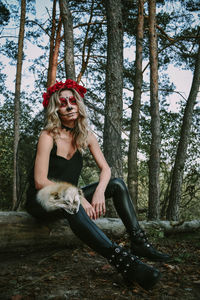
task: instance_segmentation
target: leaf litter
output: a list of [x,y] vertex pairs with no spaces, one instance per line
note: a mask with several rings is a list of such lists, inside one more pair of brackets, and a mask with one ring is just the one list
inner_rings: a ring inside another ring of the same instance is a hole
[[[154,244],[159,250],[172,254],[172,258],[169,263],[154,262],[150,262],[145,259],[143,261],[156,267],[161,271],[162,277],[159,283],[155,286],[153,290],[147,292],[135,284],[131,288],[126,286],[120,274],[117,273],[115,269],[108,264],[107,260],[85,246],[71,249],[53,249],[38,251],[26,251],[19,253],[5,253],[0,255],[0,300],[62,300],[66,299],[77,300],[97,299],[113,300],[124,299],[135,300],[139,299],[158,300],[176,300],[174,299],[189,300],[200,299],[200,239],[199,235],[192,235],[191,238],[178,237],[158,238],[154,240]],[[126,240],[121,240],[120,243],[125,244]]]

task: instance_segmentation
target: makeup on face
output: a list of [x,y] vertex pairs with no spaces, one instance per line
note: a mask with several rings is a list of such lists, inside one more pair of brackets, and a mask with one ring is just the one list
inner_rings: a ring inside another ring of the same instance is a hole
[[61,103],[60,105],[61,107],[65,107],[70,104],[71,105],[77,105],[76,98],[73,96],[69,96],[71,97],[60,97],[59,99]]
[[[79,109],[77,101],[72,92],[68,90],[65,90],[61,92],[59,99],[60,105],[58,109],[58,113],[62,121],[69,122],[73,121],[77,119],[79,115]],[[71,123],[70,126],[68,127],[71,127]],[[66,124],[65,124],[65,125],[69,126]]]

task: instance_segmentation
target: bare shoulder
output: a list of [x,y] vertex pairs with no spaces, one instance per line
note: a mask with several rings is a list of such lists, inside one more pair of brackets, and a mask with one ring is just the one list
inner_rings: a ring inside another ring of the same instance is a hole
[[88,145],[89,147],[95,143],[98,143],[97,139],[95,135],[92,131],[89,131],[88,136]]
[[44,138],[50,138],[48,139],[52,138],[51,139],[53,138],[51,133],[50,133],[46,130],[42,130],[40,134],[40,139],[41,137]]
[[52,135],[48,132],[49,131],[43,130],[40,134],[39,138],[38,147],[39,148],[49,149],[52,148],[53,144],[53,139]]

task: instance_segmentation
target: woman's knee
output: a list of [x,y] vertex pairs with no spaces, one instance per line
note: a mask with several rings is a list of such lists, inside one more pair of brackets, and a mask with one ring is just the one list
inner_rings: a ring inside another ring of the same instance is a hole
[[94,183],[81,188],[83,192],[85,198],[90,202],[92,201],[92,198],[98,184],[98,182],[96,182]]
[[123,191],[127,189],[125,182],[124,183],[123,179],[119,178],[114,178],[110,180],[109,185],[113,186],[112,187],[117,189],[118,190],[123,190]]

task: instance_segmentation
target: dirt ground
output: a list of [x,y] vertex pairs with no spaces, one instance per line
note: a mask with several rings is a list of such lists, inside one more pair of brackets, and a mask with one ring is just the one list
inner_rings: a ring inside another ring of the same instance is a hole
[[[83,299],[107,299],[157,299],[162,300],[183,299],[187,300],[200,299],[200,237],[198,233],[194,235],[170,238],[161,238],[153,241],[156,247],[164,252],[170,253],[174,256],[169,263],[148,262],[159,269],[162,273],[162,277],[159,283],[150,291],[145,291],[138,286],[134,285],[130,288],[126,286],[121,277],[113,267],[109,266],[106,260],[86,247],[70,249],[56,249],[45,251],[39,251],[35,252],[31,251],[15,254],[4,253],[0,255],[0,300],[6,300],[10,299],[15,300],[61,300],[68,299],[72,300]],[[127,243],[124,240],[118,242]]]

